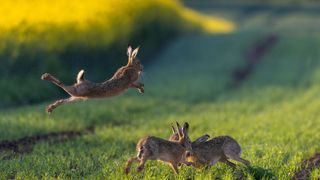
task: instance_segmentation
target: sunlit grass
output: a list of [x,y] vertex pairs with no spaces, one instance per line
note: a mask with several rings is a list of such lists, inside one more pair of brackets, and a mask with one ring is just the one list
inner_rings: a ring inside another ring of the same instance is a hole
[[[37,142],[29,153],[21,154],[6,150],[0,152],[0,179],[40,179],[46,178],[77,179],[85,177],[92,179],[202,179],[237,179],[242,171],[247,179],[291,179],[301,160],[309,157],[319,151],[320,97],[320,53],[315,47],[320,47],[320,38],[319,34],[297,33],[278,32],[279,41],[265,56],[242,86],[236,89],[229,88],[233,70],[245,64],[244,53],[256,42],[267,35],[260,32],[242,32],[217,36],[201,36],[184,38],[171,45],[150,63],[143,78],[145,85],[146,93],[142,95],[132,88],[122,96],[98,101],[81,102],[60,107],[51,115],[45,114],[44,109],[49,102],[38,105],[0,111],[0,140],[10,140],[32,135],[69,130],[80,130],[93,125],[96,129],[95,132],[66,142]],[[127,158],[135,155],[135,144],[139,138],[150,135],[166,138],[170,135],[170,124],[177,121],[190,123],[190,135],[192,139],[206,133],[215,136],[227,134],[238,140],[243,149],[243,158],[250,160],[253,167],[247,168],[240,165],[235,171],[220,163],[208,169],[196,170],[190,167],[182,167],[179,175],[175,175],[167,165],[157,162],[148,162],[144,171],[138,175],[134,168],[129,176],[124,175],[123,170]],[[3,87],[23,100],[22,89],[3,81]],[[53,85],[48,85],[50,91],[39,92],[40,87],[33,90],[36,98],[42,94],[51,95],[59,90]],[[197,21],[199,16],[188,10],[177,12],[190,21]],[[235,26],[221,21],[222,30],[218,32],[230,32]],[[171,25],[172,14],[165,14],[162,18]],[[212,31],[206,18],[201,20],[206,30]],[[72,21],[87,24],[88,19],[79,20],[69,18],[65,23]],[[311,175],[316,180],[319,176],[319,169],[314,169]],[[19,84],[27,85],[33,82],[19,80]],[[156,11],[158,6],[154,7],[150,12]],[[31,25],[40,23],[40,21],[34,21]],[[182,27],[192,28],[188,24]],[[96,13],[101,10],[97,6]],[[123,24],[129,25],[130,21]],[[161,1],[169,4],[169,1]],[[129,13],[126,17],[131,17]]]

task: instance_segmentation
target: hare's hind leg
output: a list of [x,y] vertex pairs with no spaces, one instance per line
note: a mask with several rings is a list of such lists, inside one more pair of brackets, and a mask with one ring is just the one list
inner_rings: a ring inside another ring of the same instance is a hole
[[177,163],[170,163],[171,168],[173,169],[176,174],[179,174],[178,165]]
[[46,80],[51,82],[56,85],[60,87],[63,87],[64,85],[62,82],[55,77],[48,73],[46,73],[42,75],[41,78],[42,80]]
[[230,152],[225,154],[226,156],[227,157],[231,159],[235,160],[244,164],[247,166],[251,165],[250,164],[250,162],[246,160],[241,158],[240,155],[241,154],[237,154],[231,151]]
[[219,158],[215,158],[210,161],[210,164],[211,166],[217,163],[220,159],[220,156]]
[[249,161],[244,159],[240,157],[237,157],[239,158],[234,160],[236,160],[246,165],[246,166],[250,166],[250,162]]
[[135,82],[131,84],[131,87],[136,88],[138,89],[140,93],[144,93],[144,84],[139,82]]
[[135,158],[131,158],[127,161],[125,169],[125,173],[128,174],[129,173],[133,162],[139,162],[141,161],[137,158],[139,157],[133,157]]
[[49,114],[50,113],[56,108],[59,106],[64,105],[62,104],[74,102],[80,100],[80,98],[74,97],[69,97],[71,98],[62,99],[58,100],[51,104],[47,106],[46,110]]
[[147,161],[147,158],[146,157],[142,157],[140,160],[139,166],[137,167],[137,171],[140,172],[144,169],[146,161]]
[[235,167],[237,166],[233,163],[229,161],[225,158],[223,158],[219,160],[220,162],[224,163],[229,166],[233,169],[237,168]]
[[61,88],[66,92],[71,95],[75,95],[76,94],[76,90],[74,86],[67,86],[65,85],[59,80],[55,77],[48,73],[46,73],[42,75],[41,78],[43,80],[47,80],[51,82]]

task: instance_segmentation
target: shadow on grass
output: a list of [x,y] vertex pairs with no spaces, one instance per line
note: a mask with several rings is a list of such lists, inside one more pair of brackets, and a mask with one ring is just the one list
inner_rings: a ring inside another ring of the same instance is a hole
[[271,170],[267,169],[257,166],[251,166],[247,168],[248,173],[252,175],[255,179],[277,179],[276,177]]

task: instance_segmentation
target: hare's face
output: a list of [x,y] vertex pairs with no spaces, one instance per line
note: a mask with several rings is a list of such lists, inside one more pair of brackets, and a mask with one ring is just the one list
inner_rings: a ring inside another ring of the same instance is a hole
[[172,126],[172,130],[173,134],[170,136],[169,140],[171,141],[175,141],[177,142],[185,148],[185,154],[183,154],[184,159],[186,159],[186,154],[191,154],[193,152],[192,147],[191,141],[188,135],[188,131],[189,125],[188,123],[184,123],[184,125],[182,129],[177,121],[176,123],[177,127],[178,128],[176,128]]
[[[186,151],[186,153],[191,153],[193,152],[191,144],[191,141],[188,134],[188,129],[189,125],[188,123],[184,123],[184,126],[183,126],[182,130],[180,130],[181,134],[179,140],[181,144],[185,147]],[[178,124],[177,127],[178,125],[178,129],[180,129],[182,128],[179,128]]]
[[139,72],[142,72],[144,67],[143,66],[140,61],[141,60],[135,59],[134,59],[131,65],[131,66]]
[[183,140],[183,144],[186,150],[186,155],[189,154],[193,154],[192,145],[191,147],[191,142],[188,136],[184,136],[186,137],[183,137],[182,142]]

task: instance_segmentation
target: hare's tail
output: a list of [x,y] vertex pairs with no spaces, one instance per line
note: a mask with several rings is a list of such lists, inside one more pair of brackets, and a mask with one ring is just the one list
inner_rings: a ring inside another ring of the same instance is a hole
[[77,83],[79,83],[84,80],[84,70],[80,70],[77,76],[77,77],[76,81],[77,79]]

